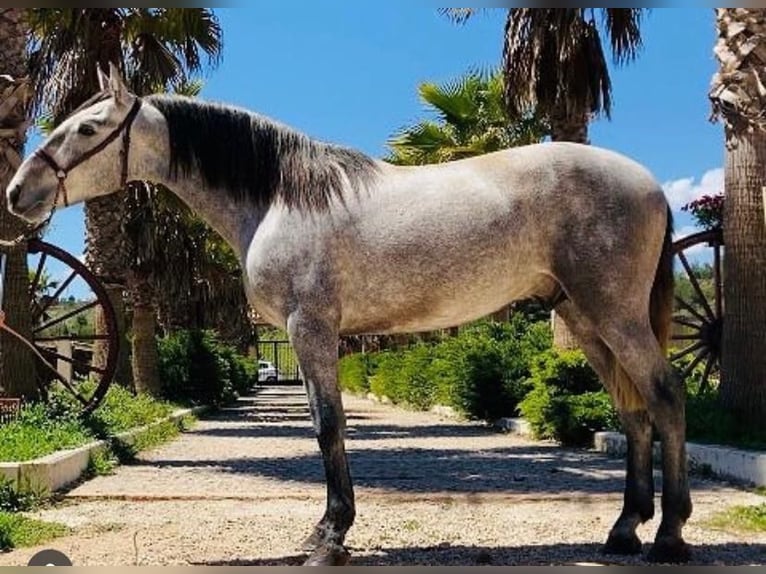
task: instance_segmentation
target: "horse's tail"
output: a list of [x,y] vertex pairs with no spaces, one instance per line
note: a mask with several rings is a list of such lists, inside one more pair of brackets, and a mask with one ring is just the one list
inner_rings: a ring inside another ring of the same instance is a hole
[[664,353],[666,353],[671,332],[674,290],[673,255],[672,235],[673,231],[673,221],[671,209],[667,206],[667,220],[663,244],[650,297],[650,319],[653,331]]
[[[667,212],[667,219],[663,243],[650,295],[650,304],[649,309],[651,326],[664,355],[666,353],[671,334],[674,288],[672,238],[673,226],[672,213],[669,206]],[[620,365],[614,361],[614,376],[617,392],[617,403],[624,409],[630,411],[645,410],[646,404],[638,390]]]

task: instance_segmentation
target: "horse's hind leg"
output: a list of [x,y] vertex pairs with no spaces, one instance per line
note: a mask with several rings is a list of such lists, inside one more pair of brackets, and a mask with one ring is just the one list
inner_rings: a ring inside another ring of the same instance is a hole
[[641,552],[642,545],[636,533],[636,527],[654,516],[654,489],[652,465],[652,428],[650,420],[641,400],[637,400],[633,389],[628,386],[633,384],[618,371],[615,357],[603,341],[593,325],[578,310],[571,301],[567,300],[559,305],[556,309],[576,338],[587,359],[612,397],[619,414],[627,439],[627,468],[623,509],[612,529],[603,550],[607,554],[636,554]]
[[343,545],[346,533],[353,523],[355,516],[354,494],[344,444],[345,420],[341,397],[337,382],[337,329],[332,325],[332,321],[299,311],[290,315],[287,324],[288,333],[304,376],[313,423],[323,458],[327,487],[327,503],[326,512],[307,542],[313,551],[305,565],[344,565],[348,560],[348,553]]
[[613,315],[601,329],[602,336],[644,400],[651,418],[658,432],[662,445],[662,520],[649,556],[650,560],[660,562],[686,562],[691,554],[682,536],[682,529],[692,510],[687,475],[685,441],[685,402],[684,389],[664,356],[647,319],[621,321]]

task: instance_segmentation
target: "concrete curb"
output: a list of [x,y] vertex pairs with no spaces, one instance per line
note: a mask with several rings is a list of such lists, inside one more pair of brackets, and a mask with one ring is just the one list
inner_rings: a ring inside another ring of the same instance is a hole
[[[687,458],[690,469],[743,484],[757,486],[766,486],[766,453],[745,450],[722,446],[693,443],[687,442]],[[596,432],[594,436],[594,450],[615,456],[625,456],[627,449],[627,440],[623,434],[616,432]],[[656,441],[653,446],[654,459],[659,461],[660,453],[660,445]]]
[[526,437],[531,437],[533,433],[530,425],[524,418],[502,418],[494,421],[493,426],[501,431]]
[[64,488],[80,479],[87,469],[92,456],[107,449],[112,442],[124,446],[133,446],[139,437],[151,429],[167,422],[179,423],[186,416],[200,414],[210,409],[206,406],[177,410],[167,417],[145,426],[136,428],[116,435],[110,439],[95,441],[73,449],[60,451],[34,460],[19,462],[0,462],[0,477],[11,484],[15,491],[30,492],[43,497]]

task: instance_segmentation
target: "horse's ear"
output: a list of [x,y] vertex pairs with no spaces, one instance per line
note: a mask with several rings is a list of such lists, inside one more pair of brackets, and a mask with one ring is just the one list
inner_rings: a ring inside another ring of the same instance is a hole
[[99,86],[100,91],[104,91],[108,88],[109,80],[108,76],[104,73],[100,65],[96,64],[97,71],[97,75]]
[[116,65],[112,62],[109,63],[109,70],[108,87],[115,100],[120,103],[126,103],[129,98],[129,94],[128,89],[124,82]]

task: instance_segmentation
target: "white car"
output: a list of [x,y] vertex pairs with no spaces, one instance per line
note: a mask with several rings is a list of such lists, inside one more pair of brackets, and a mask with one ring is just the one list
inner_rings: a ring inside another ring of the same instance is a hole
[[260,360],[258,364],[258,383],[266,382],[273,383],[283,378],[282,374],[271,362]]

